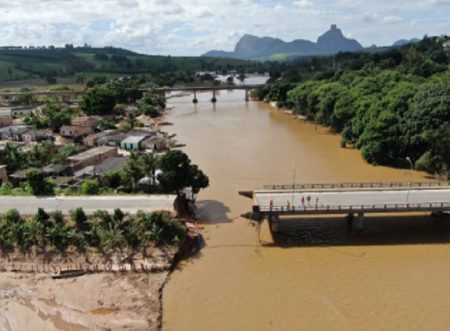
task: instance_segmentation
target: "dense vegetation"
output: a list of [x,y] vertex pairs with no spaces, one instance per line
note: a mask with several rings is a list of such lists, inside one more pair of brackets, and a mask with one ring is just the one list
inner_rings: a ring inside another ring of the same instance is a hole
[[88,249],[106,253],[116,249],[128,248],[134,251],[140,248],[145,248],[152,245],[177,245],[185,238],[185,228],[179,223],[171,219],[171,214],[167,212],[157,212],[148,214],[140,211],[134,216],[123,213],[120,209],[116,209],[112,214],[102,210],[97,211],[89,217],[79,208],[72,211],[70,217],[66,217],[60,212],[47,213],[41,208],[32,218],[24,218],[14,209],[0,216],[0,250],[9,251],[19,248],[24,253],[30,252],[32,248],[37,248],[40,252],[49,249],[56,249],[63,253],[68,251],[71,246],[82,252]]
[[450,88],[449,53],[444,50],[441,38],[424,38],[421,42],[379,54],[357,53],[342,53],[330,58],[321,58],[305,62],[293,64],[281,72],[274,73],[272,83],[256,92],[256,96],[262,99],[278,102],[279,106],[292,108],[296,114],[302,114],[310,120],[330,127],[342,135],[342,146],[354,146],[360,149],[364,158],[371,163],[404,166],[408,166],[407,156],[413,160],[417,169],[445,174],[450,167]]

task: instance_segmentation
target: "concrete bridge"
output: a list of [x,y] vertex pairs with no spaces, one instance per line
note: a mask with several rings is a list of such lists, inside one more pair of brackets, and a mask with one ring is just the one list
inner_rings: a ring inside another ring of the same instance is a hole
[[156,88],[156,90],[164,93],[177,92],[189,92],[194,94],[193,103],[198,103],[197,92],[212,91],[212,95],[211,102],[217,102],[216,93],[217,91],[226,90],[245,90],[245,101],[250,101],[250,91],[265,85],[263,84],[249,84],[247,85],[228,85],[206,86],[195,86],[173,87],[168,87]]
[[261,190],[246,192],[240,192],[240,194],[253,199],[253,211],[252,216],[255,220],[262,221],[267,218],[272,231],[276,232],[280,216],[334,215],[345,214],[349,223],[353,224],[354,216],[357,215],[356,228],[361,231],[364,227],[364,215],[370,213],[396,213],[429,212],[435,215],[439,215],[446,211],[450,211],[450,187],[448,182],[417,182],[415,183],[347,183],[325,184],[285,185],[279,185],[267,186]]
[[[212,97],[211,102],[217,103],[216,92],[222,90],[245,90],[245,101],[249,101],[249,92],[265,84],[250,84],[248,85],[228,85],[206,86],[194,86],[172,87],[162,87],[153,89],[162,93],[179,92],[189,92],[194,94],[193,102],[198,103],[197,92],[212,91]],[[67,98],[76,97],[85,94],[86,90],[63,90],[59,91],[43,90],[34,90],[30,91],[18,91],[0,92],[0,100],[11,100],[15,97],[22,95],[43,96],[52,96],[61,98],[64,102]],[[151,90],[147,88],[140,90],[144,92]]]

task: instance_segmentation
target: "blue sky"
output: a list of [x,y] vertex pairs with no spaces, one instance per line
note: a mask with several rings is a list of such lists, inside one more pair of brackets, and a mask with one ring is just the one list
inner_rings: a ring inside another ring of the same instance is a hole
[[80,45],[87,43],[93,46],[117,46],[148,54],[199,55],[211,49],[231,50],[242,35],[248,33],[260,36],[273,36],[289,41],[295,39],[308,39],[314,41],[333,24],[337,24],[346,36],[357,39],[364,45],[389,45],[399,39],[445,34],[450,34],[450,0],[370,0],[366,1],[350,0],[320,1],[306,0],[192,0],[13,0],[0,0],[0,45],[27,45],[31,46],[75,44]]

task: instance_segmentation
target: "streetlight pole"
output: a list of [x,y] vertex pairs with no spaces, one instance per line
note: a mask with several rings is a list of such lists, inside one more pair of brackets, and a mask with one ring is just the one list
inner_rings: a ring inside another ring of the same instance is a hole
[[295,190],[296,174],[296,168],[294,158],[293,160],[293,188],[292,195],[291,206],[294,207],[294,198]]
[[409,156],[405,158],[409,163],[410,167],[409,176],[409,182],[407,194],[406,202],[408,205],[409,199],[410,190],[411,188],[412,178],[413,164],[411,159]]

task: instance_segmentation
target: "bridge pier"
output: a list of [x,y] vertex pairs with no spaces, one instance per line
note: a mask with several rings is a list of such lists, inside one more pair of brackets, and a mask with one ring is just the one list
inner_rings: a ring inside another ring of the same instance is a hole
[[364,230],[364,212],[360,211],[359,213],[358,211],[358,216],[356,224],[356,229],[361,232]]
[[216,103],[217,102],[216,95],[216,90],[211,91],[213,92],[213,96],[211,100],[212,103]]
[[279,215],[273,215],[271,212],[268,217],[269,228],[271,233],[277,233],[279,230]]
[[194,95],[193,103],[195,104],[199,103],[198,102],[196,91],[193,91]]

